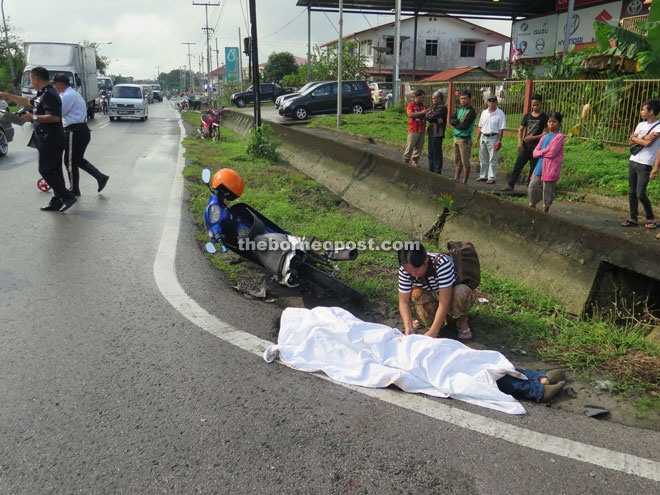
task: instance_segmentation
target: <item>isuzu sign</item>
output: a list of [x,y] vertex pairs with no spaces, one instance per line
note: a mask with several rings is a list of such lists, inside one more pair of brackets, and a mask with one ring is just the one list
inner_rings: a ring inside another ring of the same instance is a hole
[[514,23],[512,53],[514,60],[537,58],[544,58],[553,56],[556,43],[557,23],[557,14],[525,20]]

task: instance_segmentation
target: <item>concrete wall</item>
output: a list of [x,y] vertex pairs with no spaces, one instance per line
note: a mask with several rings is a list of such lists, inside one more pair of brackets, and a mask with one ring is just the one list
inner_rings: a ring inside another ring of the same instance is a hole
[[[444,177],[416,168],[294,128],[271,123],[276,138],[282,142],[281,150],[291,164],[355,206],[391,225],[400,228],[418,238],[441,226],[441,240],[469,240],[474,243],[483,266],[493,273],[537,286],[559,297],[573,313],[582,313],[594,285],[598,285],[597,273],[604,262],[660,281],[660,255],[650,249],[540,212],[475,190]],[[232,113],[223,118],[224,124],[242,135],[254,124],[251,116]],[[440,201],[441,196],[451,197],[456,214],[444,222],[444,209]]]

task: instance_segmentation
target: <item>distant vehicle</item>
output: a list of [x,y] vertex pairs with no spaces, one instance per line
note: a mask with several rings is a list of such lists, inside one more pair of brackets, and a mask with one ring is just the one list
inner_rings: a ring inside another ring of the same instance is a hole
[[[337,107],[337,82],[328,82],[317,86],[298,96],[285,101],[279,110],[280,115],[293,117],[299,120],[304,120],[311,114],[329,114],[336,113]],[[355,114],[361,114],[373,107],[371,92],[367,81],[342,81],[342,112],[349,112]]]
[[[0,121],[0,157],[6,156],[8,153],[8,143],[12,141],[14,136],[14,130],[12,124],[9,122],[4,121]],[[0,113],[8,111],[8,104],[4,101],[0,101]]]
[[374,82],[369,84],[371,92],[374,108],[379,107],[385,108],[387,101],[387,96],[392,93],[393,82]]
[[105,85],[107,90],[111,91],[114,85],[114,82],[112,78],[107,76],[97,76],[97,86],[100,91],[101,87]]
[[137,84],[118,84],[114,86],[110,102],[109,115],[110,121],[118,120],[122,118],[138,118],[143,121],[148,119],[148,101],[145,96],[143,87]]
[[159,100],[157,101],[162,102],[163,98],[161,87],[159,84],[152,84],[151,86],[154,100]]
[[302,87],[296,92],[284,94],[276,98],[275,103],[275,108],[279,109],[282,104],[287,100],[301,94],[305,94],[309,89],[325,82],[331,82],[329,81],[314,81],[306,84]]
[[[291,93],[292,89],[286,89],[275,83],[262,83],[260,86],[260,101],[274,101],[278,96]],[[249,103],[254,103],[253,87],[251,85],[247,91],[231,94],[230,102],[240,108],[244,107]]]
[[21,88],[21,95],[29,99],[36,95],[36,91],[31,84],[29,74],[32,69],[39,66],[45,67],[49,72],[51,79],[59,72],[68,75],[72,88],[80,93],[87,103],[88,118],[93,118],[96,108],[96,99],[98,95],[96,60],[96,53],[93,48],[75,44],[43,42],[26,42],[24,46],[25,60],[25,68],[22,79]]
[[141,87],[143,91],[143,93],[147,99],[149,104],[154,102],[154,96],[152,87],[148,84],[142,84]]
[[498,105],[503,105],[506,101],[506,93],[505,88],[503,84],[494,84],[491,86],[479,88],[481,92],[483,103],[487,107],[487,101],[489,97],[494,96],[498,97]]

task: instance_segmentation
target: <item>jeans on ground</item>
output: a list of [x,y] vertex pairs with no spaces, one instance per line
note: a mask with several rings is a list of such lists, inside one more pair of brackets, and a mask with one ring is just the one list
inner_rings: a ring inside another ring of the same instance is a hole
[[485,179],[486,178],[490,180],[496,180],[496,176],[498,167],[498,152],[494,148],[498,140],[498,134],[491,136],[481,136],[479,153],[480,165],[480,177]]
[[651,203],[646,193],[647,186],[650,178],[651,166],[630,161],[628,178],[629,182],[629,197],[630,219],[637,221],[638,217],[638,201],[642,203],[647,220],[653,220],[654,216]]
[[432,172],[440,174],[442,173],[443,163],[443,153],[442,146],[444,137],[429,137],[428,142],[429,170]]
[[507,183],[513,188],[517,182],[526,163],[531,162],[529,173],[527,179],[527,183],[529,182],[532,173],[539,159],[533,157],[533,153],[534,147],[529,147],[523,143],[523,148],[518,155],[512,172]]
[[539,401],[542,399],[545,391],[545,386],[538,381],[545,376],[545,372],[530,370],[525,370],[517,368],[515,369],[526,376],[529,380],[523,380],[507,374],[496,382],[499,389],[506,394],[521,398]]

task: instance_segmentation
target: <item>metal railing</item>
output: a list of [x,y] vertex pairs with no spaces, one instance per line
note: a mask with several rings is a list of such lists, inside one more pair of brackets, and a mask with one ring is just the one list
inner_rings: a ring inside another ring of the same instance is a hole
[[[443,92],[446,101],[452,97],[451,108],[459,108],[458,93],[468,89],[472,95],[472,104],[478,113],[485,108],[487,98],[493,94],[498,97],[498,106],[505,112],[508,130],[517,132],[526,108],[526,95],[539,94],[543,97],[543,107],[545,112],[556,111],[561,113],[564,118],[562,125],[563,132],[580,138],[593,139],[615,144],[627,144],[630,135],[640,120],[640,109],[643,102],[660,96],[660,80],[631,80],[622,82],[615,88],[609,80],[536,80],[532,81],[460,81],[450,84],[446,82],[434,83],[409,83],[408,90],[423,88],[426,94],[427,104],[430,104],[432,93],[439,89]],[[448,96],[450,89],[454,94]],[[406,99],[411,98],[407,92]]]
[[639,29],[636,26],[637,23],[644,22],[648,21],[648,14],[646,15],[642,15],[623,18],[619,19],[619,26],[627,30],[641,34],[646,35],[646,32]]

